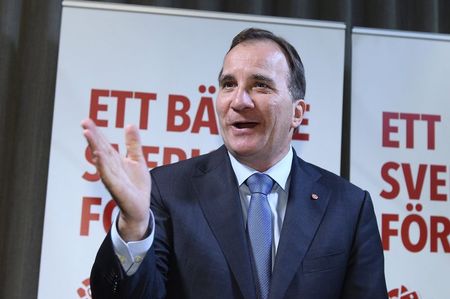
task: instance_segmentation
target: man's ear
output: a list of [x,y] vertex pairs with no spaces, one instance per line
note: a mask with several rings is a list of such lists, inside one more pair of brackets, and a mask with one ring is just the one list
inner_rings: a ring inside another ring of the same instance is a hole
[[306,104],[303,98],[298,100],[296,100],[293,104],[293,109],[294,109],[293,113],[292,126],[294,129],[300,126],[301,123],[303,119],[304,114],[306,110]]

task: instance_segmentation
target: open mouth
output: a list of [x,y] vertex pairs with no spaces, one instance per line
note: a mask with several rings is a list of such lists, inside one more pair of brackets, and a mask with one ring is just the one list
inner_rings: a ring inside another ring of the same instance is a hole
[[233,123],[233,127],[240,129],[253,128],[258,124],[255,122],[235,122],[237,123]]

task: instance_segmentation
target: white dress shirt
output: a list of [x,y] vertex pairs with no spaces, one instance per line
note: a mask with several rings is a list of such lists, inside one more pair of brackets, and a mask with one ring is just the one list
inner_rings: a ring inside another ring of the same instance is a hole
[[[273,240],[272,245],[272,269],[274,263],[287,204],[290,181],[290,172],[292,164],[293,154],[292,147],[285,157],[265,172],[264,173],[270,176],[275,182],[268,197],[269,204],[271,209],[272,217]],[[117,216],[111,228],[111,237],[114,250],[120,261],[125,272],[129,275],[134,274],[138,269],[143,259],[153,243],[155,231],[154,217],[150,210],[151,223],[150,234],[147,238],[139,241],[125,242],[120,236],[117,229]],[[251,194],[248,187],[245,183],[247,178],[257,171],[239,162],[229,153],[231,164],[239,185],[239,190],[244,222],[247,223],[247,211],[249,206]]]

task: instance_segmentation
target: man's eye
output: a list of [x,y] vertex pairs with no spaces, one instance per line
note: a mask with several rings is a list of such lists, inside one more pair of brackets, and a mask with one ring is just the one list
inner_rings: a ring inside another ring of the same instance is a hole
[[222,88],[225,89],[229,89],[235,87],[236,85],[235,83],[230,81],[231,82],[223,82],[222,84]]
[[256,82],[254,86],[257,88],[269,88],[269,87],[266,83],[260,82]]

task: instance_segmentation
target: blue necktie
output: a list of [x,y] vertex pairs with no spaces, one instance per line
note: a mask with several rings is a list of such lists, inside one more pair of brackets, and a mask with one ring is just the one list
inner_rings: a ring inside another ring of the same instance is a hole
[[259,299],[267,299],[269,294],[271,277],[272,255],[272,229],[271,212],[267,197],[271,190],[273,185],[273,180],[267,175],[259,173],[255,173],[245,181],[251,193],[250,206],[249,204],[247,223],[247,233],[253,256],[255,280],[257,285],[257,295]]

